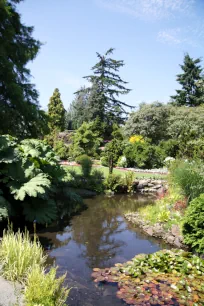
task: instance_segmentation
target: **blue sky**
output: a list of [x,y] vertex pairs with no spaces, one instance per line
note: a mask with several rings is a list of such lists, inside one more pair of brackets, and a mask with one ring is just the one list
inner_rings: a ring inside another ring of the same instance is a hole
[[26,0],[17,6],[24,23],[35,27],[34,36],[44,43],[37,58],[29,65],[33,77],[32,81],[36,86],[40,94],[39,101],[45,110],[55,87],[59,88],[66,110],[74,97],[73,93],[87,82],[81,77],[90,74],[91,67],[96,63],[96,52],[103,53],[111,47],[116,48],[113,58],[124,60],[125,64],[120,74],[123,79],[129,82],[129,86],[132,90],[130,94],[123,96],[122,100],[134,106],[138,106],[141,101],[149,102],[156,101],[167,102],[178,86],[176,76],[180,71],[179,65],[183,60],[184,53],[188,52],[192,57],[202,57],[204,49],[204,0],[56,0]]

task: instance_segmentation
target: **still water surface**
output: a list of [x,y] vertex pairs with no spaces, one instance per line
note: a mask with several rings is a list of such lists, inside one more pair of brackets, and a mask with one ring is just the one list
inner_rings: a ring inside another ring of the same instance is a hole
[[103,268],[112,266],[118,262],[122,263],[133,258],[136,254],[143,253],[151,253],[167,247],[160,241],[145,235],[137,228],[133,226],[124,219],[123,214],[127,211],[132,212],[137,210],[139,206],[144,205],[153,201],[151,198],[138,196],[117,195],[113,197],[101,196],[86,200],[87,209],[78,215],[73,217],[69,223],[64,221],[55,227],[51,227],[42,232],[38,233],[40,237],[41,242],[50,250],[49,257],[50,262],[54,261],[59,268],[58,270],[59,274],[67,272],[67,285],[72,288],[68,301],[69,306],[108,306],[127,305],[116,297],[117,286],[105,285],[99,285],[93,282],[91,277],[92,269],[95,267]]

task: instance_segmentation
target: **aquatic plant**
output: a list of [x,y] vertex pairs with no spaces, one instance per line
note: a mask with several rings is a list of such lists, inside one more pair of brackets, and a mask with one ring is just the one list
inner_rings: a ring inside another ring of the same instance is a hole
[[163,250],[152,254],[142,254],[138,255],[130,261],[123,264],[116,264],[115,267],[103,269],[95,268],[92,276],[96,282],[118,283],[118,289],[117,296],[128,304],[137,306],[141,305],[145,306],[154,305],[172,305],[176,306],[183,305],[201,306],[204,299],[204,260],[203,260],[189,252],[185,252],[181,250]]

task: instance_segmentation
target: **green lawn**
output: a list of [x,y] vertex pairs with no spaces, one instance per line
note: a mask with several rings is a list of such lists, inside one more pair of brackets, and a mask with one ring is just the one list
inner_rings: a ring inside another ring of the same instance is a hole
[[[139,172],[135,173],[135,178],[141,179],[142,178],[147,178],[160,179],[164,179],[168,176],[164,174],[145,173],[137,173]],[[105,167],[101,166],[99,167],[94,167],[92,168],[97,169],[104,173],[104,176],[107,177],[109,172],[109,171],[108,167]],[[63,167],[68,167],[66,168],[74,170],[77,172],[75,173],[81,174],[81,167],[79,166],[72,166],[66,165]],[[126,173],[127,171],[119,169],[115,169],[114,168],[113,173],[116,174],[124,175],[125,171]]]

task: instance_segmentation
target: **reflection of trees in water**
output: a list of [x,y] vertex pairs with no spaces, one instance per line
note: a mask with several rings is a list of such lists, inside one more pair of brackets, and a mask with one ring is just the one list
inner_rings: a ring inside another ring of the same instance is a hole
[[71,231],[70,222],[65,220],[58,220],[57,222],[47,228],[42,230],[37,233],[39,239],[41,243],[46,250],[49,250],[53,249],[66,245],[70,242],[71,238]]
[[80,217],[75,219],[72,226],[73,234],[72,238],[79,244],[85,246],[85,248],[82,252],[82,257],[87,258],[88,264],[90,268],[105,264],[109,259],[114,257],[120,253],[120,248],[125,244],[116,237],[116,235],[123,231],[120,227],[123,221],[119,219],[119,214],[114,206],[114,200],[110,198],[96,198],[96,204],[93,200],[88,210],[83,213]]
[[154,203],[154,198],[151,196],[133,195],[114,195],[116,196],[108,197],[103,198],[104,206],[111,210],[116,210],[121,213],[126,213],[124,212],[129,211],[134,212],[138,210],[138,208],[144,206],[148,204]]
[[108,197],[100,196],[88,201],[89,205],[89,209],[83,212],[82,216],[76,217],[73,221],[72,230],[73,232],[72,237],[76,243],[85,247],[82,251],[82,256],[87,259],[90,268],[104,265],[110,258],[114,258],[116,255],[120,255],[120,249],[125,243],[119,239],[116,235],[122,232],[121,226],[123,222],[120,217],[122,213],[128,210],[131,211],[136,211],[139,206],[152,202],[152,199],[148,199],[147,197],[130,196],[124,195],[117,195],[113,197]]
[[[120,249],[125,243],[116,236],[124,230],[120,228],[124,221],[120,217],[127,211],[136,211],[138,207],[148,204],[153,201],[152,198],[137,196],[117,195],[112,197],[104,196],[100,196],[87,200],[89,208],[73,218],[72,221],[72,226],[65,228],[65,226],[68,222],[61,221],[54,227],[42,231],[38,234],[41,241],[46,248],[51,249],[67,245],[72,238],[77,244],[81,246],[82,257],[87,259],[87,263],[90,268],[105,265],[110,258],[120,255]],[[145,234],[143,238],[147,238]]]

